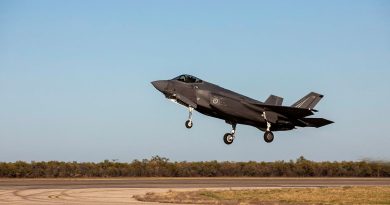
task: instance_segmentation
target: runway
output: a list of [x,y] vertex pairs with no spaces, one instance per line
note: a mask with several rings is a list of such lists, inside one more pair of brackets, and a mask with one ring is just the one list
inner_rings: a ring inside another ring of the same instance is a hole
[[107,179],[103,178],[94,178],[92,179],[0,179],[0,204],[125,204],[154,204],[152,203],[144,203],[136,201],[132,196],[142,194],[149,192],[166,192],[170,190],[181,191],[202,189],[206,188],[211,189],[231,189],[254,188],[307,187],[323,187],[346,186],[390,186],[390,178],[111,178]]

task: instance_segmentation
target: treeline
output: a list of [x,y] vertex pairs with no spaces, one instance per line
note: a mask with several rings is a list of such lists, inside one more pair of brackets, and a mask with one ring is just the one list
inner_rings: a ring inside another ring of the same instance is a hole
[[301,157],[296,160],[269,162],[256,162],[252,161],[246,162],[220,162],[216,161],[196,162],[170,162],[167,158],[156,156],[149,159],[145,159],[141,161],[135,160],[130,163],[115,162],[107,160],[98,163],[82,162],[62,162],[58,161],[40,162],[33,161],[29,163],[21,161],[13,162],[0,162],[0,177],[23,178],[34,178],[43,177],[47,178],[66,177],[225,177],[303,177],[390,177],[390,163],[365,161],[355,162],[350,161],[334,162],[314,162]]

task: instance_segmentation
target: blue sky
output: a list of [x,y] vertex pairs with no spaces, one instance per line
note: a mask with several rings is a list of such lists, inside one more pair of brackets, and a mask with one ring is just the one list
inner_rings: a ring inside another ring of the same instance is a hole
[[[178,161],[218,160],[241,161],[267,161],[295,159],[302,155],[311,160],[357,160],[365,158],[390,160],[389,104],[390,92],[390,1],[100,1],[10,1],[0,0],[0,161],[30,160],[99,161],[106,159],[128,161],[159,155]],[[224,145],[222,135],[232,128],[222,121],[194,113],[194,128],[188,130],[183,126],[188,114],[185,108],[169,102],[151,86],[150,81],[171,78],[183,73],[187,73],[262,101],[272,94],[283,96],[288,106],[312,90],[326,95],[316,108],[320,111],[316,116],[331,119],[337,123],[319,129],[311,128],[276,133],[274,143],[268,144],[262,140],[263,133],[252,127],[238,126],[236,141],[230,146]]]

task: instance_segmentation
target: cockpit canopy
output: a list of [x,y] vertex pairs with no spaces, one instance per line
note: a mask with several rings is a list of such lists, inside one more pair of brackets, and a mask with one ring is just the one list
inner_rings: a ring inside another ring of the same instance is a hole
[[177,77],[172,80],[176,80],[187,83],[200,83],[204,82],[200,79],[196,77],[189,75],[181,75]]

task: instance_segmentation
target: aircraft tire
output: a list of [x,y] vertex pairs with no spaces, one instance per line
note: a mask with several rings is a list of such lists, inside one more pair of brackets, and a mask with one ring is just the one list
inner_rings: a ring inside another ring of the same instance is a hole
[[233,143],[234,139],[234,135],[233,135],[230,133],[226,133],[223,138],[225,144],[229,145]]
[[274,136],[272,132],[268,131],[267,130],[264,134],[264,141],[268,143],[270,143],[274,140]]
[[187,120],[185,123],[186,128],[191,129],[193,125],[193,122],[191,120]]

